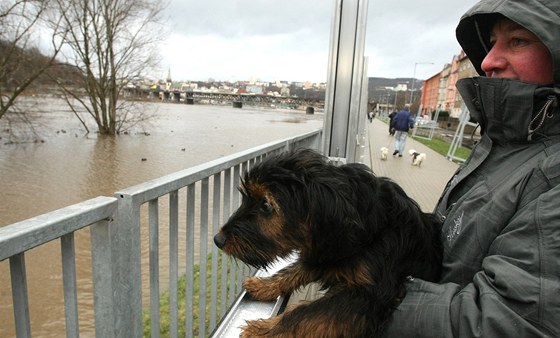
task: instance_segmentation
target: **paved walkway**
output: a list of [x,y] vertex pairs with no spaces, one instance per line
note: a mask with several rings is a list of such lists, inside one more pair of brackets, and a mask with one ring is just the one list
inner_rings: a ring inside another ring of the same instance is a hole
[[[390,178],[399,184],[406,192],[411,197],[418,202],[424,212],[432,212],[447,182],[459,166],[455,163],[448,160],[443,156],[410,137],[407,138],[405,153],[401,158],[391,156],[395,149],[394,142],[394,137],[389,135],[387,124],[375,118],[372,123],[366,122],[368,127],[369,149],[369,156],[372,169],[377,176],[385,176]],[[412,165],[412,157],[408,155],[409,149],[414,149],[419,152],[426,153],[426,158],[420,167]],[[381,160],[380,147],[386,147],[390,150],[386,161]]]

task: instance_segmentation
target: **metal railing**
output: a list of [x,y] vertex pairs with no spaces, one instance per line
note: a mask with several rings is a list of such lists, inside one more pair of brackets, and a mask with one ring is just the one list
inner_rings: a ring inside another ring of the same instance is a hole
[[[207,337],[227,314],[229,308],[243,300],[241,286],[242,278],[255,272],[248,267],[226,257],[212,244],[212,236],[240,203],[240,196],[237,190],[240,175],[256,163],[273,154],[297,147],[320,149],[322,138],[322,129],[291,138],[270,143],[159,178],[116,192],[113,197],[99,197],[30,219],[0,228],[0,261],[9,259],[12,284],[12,294],[16,333],[17,337],[31,337],[25,262],[25,251],[56,239],[60,239],[67,337],[79,337],[79,330],[74,245],[74,232],[82,228],[90,227],[95,331],[96,337],[159,337],[162,330],[167,337]],[[169,324],[162,328],[160,312],[168,312]],[[167,308],[160,308],[162,297],[166,298]],[[142,285],[142,280],[150,281],[146,285]]]
[[[111,257],[107,249],[110,224],[117,208],[117,199],[108,197],[99,197],[7,226],[0,228],[0,260],[9,259],[12,291],[13,307],[17,337],[31,337],[30,319],[25,261],[25,252],[33,248],[60,238],[64,295],[66,327],[66,333],[68,337],[78,337],[78,318],[74,232],[90,225],[92,246],[97,249],[92,251],[92,263],[93,277],[96,282],[94,286],[96,321],[107,322],[106,316],[111,316],[110,300],[112,295],[108,281],[102,277],[110,274]],[[104,333],[108,328],[101,328],[97,333],[98,337],[108,336]]]

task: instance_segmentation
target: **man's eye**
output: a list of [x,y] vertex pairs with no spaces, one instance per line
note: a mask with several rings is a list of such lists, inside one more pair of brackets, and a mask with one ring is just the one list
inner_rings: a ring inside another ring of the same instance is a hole
[[268,202],[267,201],[263,201],[261,205],[262,212],[263,211],[267,213],[272,213],[274,210],[273,206]]
[[512,38],[510,44],[514,47],[524,46],[524,45],[528,44],[528,41],[526,39],[520,38]]

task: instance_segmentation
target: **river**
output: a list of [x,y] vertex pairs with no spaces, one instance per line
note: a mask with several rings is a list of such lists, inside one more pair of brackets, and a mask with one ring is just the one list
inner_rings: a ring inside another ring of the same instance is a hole
[[[51,211],[101,195],[112,196],[115,191],[227,155],[269,142],[315,130],[323,126],[323,114],[306,115],[304,111],[244,107],[240,109],[225,106],[191,105],[172,103],[142,103],[151,118],[117,137],[101,137],[94,133],[87,133],[78,120],[61,101],[54,98],[41,98],[36,105],[29,106],[35,131],[34,135],[13,117],[0,119],[0,189],[2,196],[0,207],[0,227]],[[27,272],[32,335],[36,337],[59,337],[64,335],[64,321],[63,314],[60,262],[60,244],[54,242],[30,251],[25,256]],[[12,305],[9,261],[0,261],[0,337],[15,337]],[[94,337],[91,313],[80,312],[80,333],[82,337]],[[92,303],[91,285],[80,285],[79,290],[79,308],[91,312],[91,306],[80,306]],[[77,267],[88,266],[89,262],[80,262],[80,247],[76,247]],[[76,241],[85,236],[78,231]]]

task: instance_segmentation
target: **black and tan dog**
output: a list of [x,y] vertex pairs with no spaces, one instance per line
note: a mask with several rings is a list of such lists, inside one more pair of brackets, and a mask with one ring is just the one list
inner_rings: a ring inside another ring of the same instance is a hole
[[432,281],[437,280],[441,269],[441,246],[438,223],[433,215],[421,212],[419,207],[398,185],[387,178],[375,177],[367,167],[357,164],[337,166],[330,164],[324,156],[309,150],[296,150],[268,159],[256,165],[245,174],[240,189],[243,196],[242,204],[214,238],[215,243],[226,253],[256,267],[267,267],[279,257],[285,257],[296,251],[299,255],[298,261],[268,278],[248,278],[243,287],[257,300],[273,300],[312,282],[318,282],[326,291],[324,296],[311,302],[302,304],[276,317],[247,322],[241,337],[373,337],[378,336],[406,291],[405,285],[408,275]]

